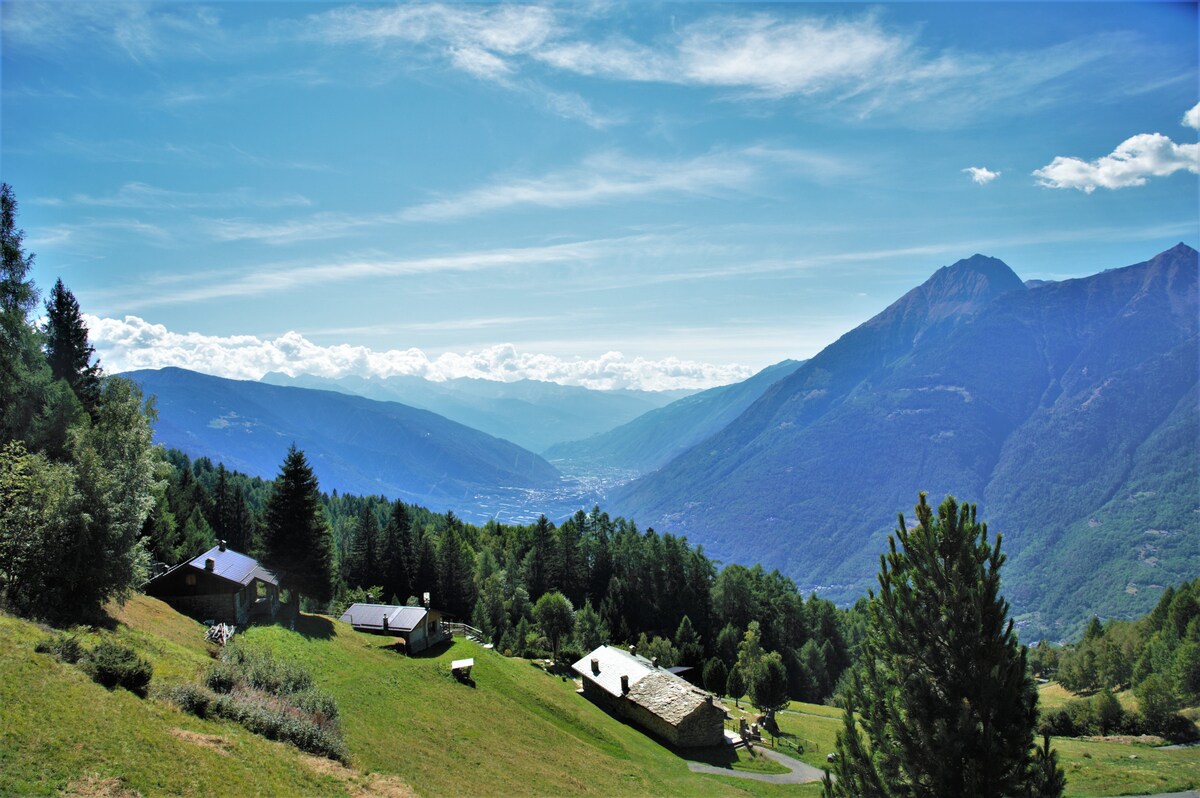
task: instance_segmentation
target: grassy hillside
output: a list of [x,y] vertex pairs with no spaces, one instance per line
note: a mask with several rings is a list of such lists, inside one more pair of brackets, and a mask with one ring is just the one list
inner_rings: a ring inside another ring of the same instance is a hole
[[[144,795],[305,795],[408,794],[407,784],[419,795],[633,794],[722,795],[820,794],[818,785],[788,788],[728,777],[690,773],[686,760],[577,696],[574,683],[524,660],[508,659],[461,639],[431,658],[406,658],[389,647],[389,639],[360,634],[320,616],[305,617],[296,632],[280,627],[252,627],[244,637],[247,646],[268,648],[281,658],[301,661],[338,701],[353,767],[349,770],[258,737],[233,724],[196,719],[153,697],[142,700],[120,689],[111,693],[93,683],[79,670],[32,649],[46,633],[31,623],[0,615],[0,794],[54,794],[64,789],[123,790]],[[116,614],[115,629],[85,634],[87,643],[111,634],[154,663],[156,685],[198,677],[210,661],[200,626],[153,599],[138,596]],[[474,688],[455,682],[448,673],[450,660],[475,656]]]
[[[346,768],[263,739],[231,723],[197,719],[154,697],[142,700],[123,690],[109,692],[90,681],[79,669],[32,650],[46,632],[33,624],[0,614],[0,795],[75,793],[115,795],[463,795],[820,795],[819,785],[785,786],[689,772],[686,759],[576,695],[574,682],[526,660],[508,659],[460,639],[429,657],[408,658],[391,649],[388,639],[360,634],[320,616],[305,616],[295,632],[282,627],[253,627],[243,636],[246,644],[304,664],[339,704],[352,767]],[[1113,795],[1194,788],[1200,784],[1200,762],[1193,751],[1165,751],[1111,743],[1057,740],[1072,796]],[[201,626],[153,599],[138,597],[115,613],[113,629],[84,633],[86,643],[111,635],[153,662],[156,685],[195,679],[211,662]],[[820,767],[841,724],[837,709],[795,703],[780,718],[786,752]],[[448,674],[450,660],[474,656],[474,687],[458,683]],[[770,770],[758,762],[741,761],[736,769]]]

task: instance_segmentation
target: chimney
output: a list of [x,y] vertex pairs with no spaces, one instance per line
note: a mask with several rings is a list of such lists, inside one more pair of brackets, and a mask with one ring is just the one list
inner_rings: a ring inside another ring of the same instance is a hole
[[211,572],[215,571],[215,560],[212,558],[206,558],[205,563],[205,570]]
[[629,651],[630,655],[636,655],[636,645],[632,644],[629,647]]
[[382,622],[382,627],[384,632],[388,632],[389,628],[388,615],[384,612]]
[[599,674],[600,670],[599,659],[597,658],[592,658],[590,662],[593,674]]
[[219,551],[223,552],[226,551],[226,540],[223,539],[219,541]]
[[423,592],[423,600],[425,608],[429,608],[431,601],[429,592]]
[[629,692],[629,675],[622,675],[620,678],[622,695],[623,695]]
[[657,663],[658,661],[657,657],[652,657],[650,661],[651,666],[653,667],[657,667]]

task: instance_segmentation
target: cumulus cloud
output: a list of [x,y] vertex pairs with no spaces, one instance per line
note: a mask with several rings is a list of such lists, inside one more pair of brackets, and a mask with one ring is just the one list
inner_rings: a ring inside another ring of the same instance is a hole
[[1089,194],[1099,187],[1110,189],[1144,185],[1150,177],[1164,177],[1181,170],[1200,175],[1200,144],[1176,144],[1168,137],[1158,133],[1135,135],[1123,142],[1110,154],[1090,162],[1074,157],[1058,156],[1049,164],[1033,172],[1040,185],[1052,188],[1074,188]]
[[213,336],[192,332],[178,333],[133,315],[118,319],[85,315],[91,340],[107,370],[113,372],[174,366],[229,378],[257,380],[270,371],[335,378],[351,375],[382,378],[404,375],[439,381],[467,377],[509,382],[524,378],[603,390],[620,389],[664,390],[675,389],[702,389],[745,379],[752,373],[748,367],[666,358],[655,360],[609,352],[594,358],[568,358],[518,351],[509,343],[461,353],[444,353],[432,358],[418,348],[381,351],[345,344],[321,346],[292,331],[271,340],[250,336]]
[[969,174],[973,182],[980,185],[985,185],[993,181],[1001,175],[1001,171],[992,171],[984,167],[967,167],[961,171]]
[[1199,102],[1185,113],[1182,120],[1183,125],[1196,129],[1200,129],[1200,102]]

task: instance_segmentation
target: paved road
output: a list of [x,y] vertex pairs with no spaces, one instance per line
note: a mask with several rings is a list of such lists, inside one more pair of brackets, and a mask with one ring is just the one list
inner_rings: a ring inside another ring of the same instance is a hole
[[791,769],[791,772],[783,774],[772,774],[756,773],[718,767],[692,762],[688,762],[689,769],[694,772],[736,777],[776,784],[800,784],[820,781],[823,777],[823,771],[784,754],[758,746],[755,750]]

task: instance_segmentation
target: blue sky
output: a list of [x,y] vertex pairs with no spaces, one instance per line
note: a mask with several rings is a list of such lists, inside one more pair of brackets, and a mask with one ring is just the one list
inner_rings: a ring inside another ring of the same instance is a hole
[[733,380],[781,359],[808,357],[946,264],[978,252],[1001,258],[1024,278],[1063,279],[1142,261],[1178,242],[1199,244],[1197,7],[1194,3],[818,4],[608,3],[537,5],[242,3],[85,4],[8,1],[3,4],[2,171],[21,203],[21,220],[43,289],[61,275],[90,317],[94,342],[109,369],[171,365],[251,379],[272,368],[326,374],[530,377],[601,387],[703,387]]

